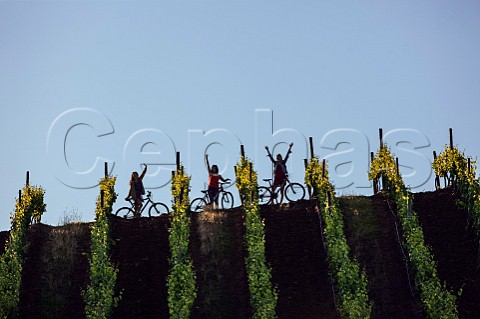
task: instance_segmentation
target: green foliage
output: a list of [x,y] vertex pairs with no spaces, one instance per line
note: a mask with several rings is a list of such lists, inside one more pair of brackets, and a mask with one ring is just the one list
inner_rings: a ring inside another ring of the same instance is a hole
[[236,185],[242,199],[242,203],[245,205],[244,201],[247,201],[247,205],[258,205],[258,190],[257,192],[258,184],[258,177],[257,173],[253,169],[252,164],[246,157],[242,157],[239,163],[235,166],[236,178]]
[[370,318],[372,309],[367,290],[367,280],[365,272],[361,270],[357,261],[350,258],[350,250],[345,237],[343,220],[334,195],[334,188],[328,179],[328,169],[321,164],[317,158],[312,158],[306,169],[305,182],[308,186],[312,187],[317,194],[322,215],[325,226],[324,231],[328,255],[329,268],[334,278],[336,284],[340,302],[340,314],[342,318]]
[[464,152],[459,151],[456,147],[451,148],[446,145],[444,150],[440,154],[434,161],[432,164],[435,174],[441,177],[444,177],[448,179],[451,184],[458,180],[461,183],[465,182],[470,183],[475,180],[476,161],[471,161],[470,171],[468,171],[468,159],[465,157]]
[[334,194],[334,187],[329,181],[328,165],[320,162],[318,158],[314,157],[308,164],[305,171],[305,184],[313,189],[316,194],[318,198],[326,198],[328,193]]
[[15,211],[11,216],[11,230],[6,245],[5,253],[0,257],[0,318],[15,318],[18,314],[18,307],[20,294],[21,274],[23,266],[23,256],[27,247],[26,238],[26,233],[33,215],[39,217],[45,212],[46,208],[44,201],[44,195],[45,191],[40,187],[26,185],[22,191],[22,198],[17,200]]
[[468,165],[468,160],[464,153],[455,148],[450,148],[449,146],[445,146],[445,150],[435,159],[432,165],[436,175],[447,178],[450,184],[454,186],[459,196],[457,203],[461,208],[466,209],[471,213],[477,234],[480,233],[480,183],[478,179],[476,179],[476,173],[477,166],[476,161],[470,161],[470,168]]
[[[396,174],[395,162],[390,151],[381,150],[376,154],[383,154],[372,161],[371,171],[369,175],[369,179],[378,178],[382,174],[386,175],[390,183],[389,193],[395,200],[398,214],[401,222],[410,264],[415,274],[415,283],[420,295],[421,300],[427,317],[432,319],[443,318],[458,318],[458,312],[456,304],[456,296],[447,290],[444,283],[443,286],[438,277],[436,264],[430,250],[425,244],[423,232],[416,213],[411,209],[412,203],[412,196],[407,190],[401,177]],[[399,176],[396,178],[392,175]]]
[[172,190],[173,203],[172,207],[175,212],[182,212],[183,216],[187,210],[189,206],[190,177],[183,172],[183,168],[181,168],[174,176],[172,180],[172,185],[171,192]]
[[100,191],[103,191],[104,195],[104,206],[102,210],[101,203],[101,194],[97,197],[96,208],[96,215],[103,214],[101,215],[109,216],[112,212],[113,206],[118,196],[115,192],[115,187],[116,177],[106,177],[101,179],[99,183],[100,187]]
[[87,319],[105,319],[110,317],[114,307],[116,307],[122,296],[115,296],[115,287],[118,271],[111,262],[109,254],[111,240],[108,217],[111,214],[113,205],[117,197],[114,188],[116,177],[105,177],[100,182],[100,190],[103,191],[103,208],[101,201],[101,195],[98,196],[96,206],[96,218],[91,230],[91,249],[89,262],[90,270],[90,283],[83,295],[86,305],[85,311]]
[[456,296],[447,290],[444,283],[442,286],[437,274],[437,267],[430,249],[425,245],[423,232],[416,214],[411,209],[412,198],[410,193],[405,192],[397,192],[395,195],[397,206],[397,210],[400,217],[401,221],[410,263],[415,272],[415,282],[420,294],[421,300],[428,318],[458,318],[458,313],[456,305]]
[[388,185],[383,185],[387,188],[396,187],[401,187],[397,190],[400,191],[405,188],[401,176],[397,173],[397,169],[394,157],[393,157],[390,149],[387,145],[383,145],[377,152],[376,156],[373,159],[370,166],[370,170],[368,176],[369,180],[378,180],[385,176]]
[[171,226],[169,230],[169,241],[171,254],[170,263],[170,273],[167,279],[169,313],[171,318],[183,319],[190,318],[192,307],[197,295],[196,286],[195,288],[196,277],[191,260],[188,254],[189,241],[190,235],[190,219],[187,213],[189,205],[189,188],[190,178],[184,172],[183,167],[180,167],[177,171],[173,178],[172,183],[173,209]]
[[243,156],[240,161],[236,166],[236,183],[242,197],[246,216],[245,226],[246,230],[245,236],[247,252],[246,265],[250,294],[250,301],[253,313],[252,318],[259,319],[271,319],[276,317],[276,306],[278,298],[278,292],[272,287],[271,278],[271,269],[267,264],[265,253],[265,237],[264,224],[261,218],[258,205],[257,180],[257,174],[253,169],[251,162]]

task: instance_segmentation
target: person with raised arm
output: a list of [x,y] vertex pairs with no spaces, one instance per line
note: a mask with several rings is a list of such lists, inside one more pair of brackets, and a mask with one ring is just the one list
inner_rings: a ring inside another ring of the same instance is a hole
[[220,181],[227,182],[231,180],[228,178],[226,179],[221,176],[218,172],[218,166],[213,164],[210,168],[209,158],[208,160],[208,154],[206,154],[205,157],[207,167],[209,176],[208,179],[208,193],[212,207],[213,208],[219,207],[218,206],[218,196],[220,187],[219,182]]
[[130,180],[130,184],[129,195],[124,199],[128,201],[133,199],[135,208],[135,213],[134,217],[139,219],[140,215],[141,209],[143,205],[143,196],[145,193],[145,189],[143,183],[143,179],[147,171],[147,165],[143,163],[144,168],[141,174],[139,176],[138,172],[132,172]]
[[280,186],[280,199],[279,203],[281,204],[283,201],[284,190],[286,183],[288,179],[288,173],[286,163],[288,159],[292,149],[293,143],[291,143],[285,156],[284,159],[281,154],[277,154],[275,160],[269,150],[268,146],[264,146],[267,152],[267,155],[270,159],[274,165],[274,176],[272,188],[272,198],[271,203],[273,204],[275,194],[275,190]]

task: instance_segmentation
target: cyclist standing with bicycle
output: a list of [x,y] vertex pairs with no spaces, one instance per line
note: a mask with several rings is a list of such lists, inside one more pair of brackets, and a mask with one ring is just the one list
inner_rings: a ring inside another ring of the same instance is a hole
[[128,200],[132,199],[134,201],[135,209],[135,218],[141,217],[140,216],[141,209],[143,205],[143,196],[145,193],[145,189],[143,183],[143,179],[147,171],[147,165],[143,163],[144,168],[140,176],[137,172],[132,172],[130,182],[130,187],[129,194],[127,198],[124,199],[128,201]]
[[206,162],[209,175],[208,182],[208,193],[210,200],[211,204],[212,202],[212,208],[214,208],[213,206],[218,207],[218,197],[220,185],[219,186],[219,181],[227,182],[231,180],[229,178],[225,179],[219,174],[218,173],[218,166],[213,164],[210,168],[210,166],[208,158],[208,154],[206,154],[205,157]]
[[[289,146],[287,153],[284,159],[281,154],[277,154],[275,160],[269,150],[268,146],[264,146],[267,152],[267,155],[270,159],[274,165],[274,178],[272,188],[272,194],[274,194],[277,187],[281,187],[280,195],[280,199],[279,203],[283,203],[283,198],[284,190],[286,183],[288,179],[288,174],[287,170],[286,163],[289,157],[293,144],[292,142]],[[272,197],[271,203],[273,203],[273,195]]]

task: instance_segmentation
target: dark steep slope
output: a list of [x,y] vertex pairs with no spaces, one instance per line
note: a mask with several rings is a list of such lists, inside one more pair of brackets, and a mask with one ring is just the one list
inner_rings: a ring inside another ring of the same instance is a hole
[[[400,246],[397,234],[396,218],[390,209],[386,200],[382,195],[367,197],[356,196],[340,198],[340,210],[344,217],[346,238],[352,253],[365,270],[368,278],[368,288],[370,299],[373,303],[373,318],[403,319],[408,318],[423,318],[421,314],[421,307],[418,303],[418,298],[413,288],[414,284],[409,278],[405,257]],[[401,226],[398,224],[398,233],[401,234]]]
[[[277,313],[279,319],[302,318],[338,318],[328,271],[327,258],[322,241],[320,221],[313,202],[301,201],[284,206],[261,206],[261,214],[265,224],[266,259],[272,270],[272,281],[279,294]],[[22,276],[20,303],[21,318],[84,318],[84,304],[81,293],[88,285],[88,258],[90,246],[90,222],[56,227],[40,224],[31,226],[27,235],[28,244]],[[422,318],[415,290],[410,288],[404,256],[398,242],[394,215],[381,195],[367,197],[356,196],[340,198],[340,209],[344,217],[346,237],[353,255],[367,272],[370,298],[374,305],[373,318]],[[192,216],[190,252],[197,276],[198,297],[194,305],[192,318],[250,318],[249,292],[245,264],[245,214],[241,207],[232,210],[209,212]],[[118,268],[117,292],[122,291],[122,299],[111,318],[169,318],[166,281],[168,275],[170,250],[168,240],[170,216],[126,220],[111,216],[112,261]],[[456,207],[454,197],[448,189],[440,191],[414,194],[414,206],[424,230],[426,244],[430,246],[438,266],[439,277],[453,291],[464,290],[458,300],[460,318],[477,318],[480,311],[480,279],[478,263],[478,247],[468,226],[466,214]],[[0,232],[1,253],[9,231]]]
[[78,223],[60,227],[54,227],[42,224],[36,224],[31,226],[27,233],[28,246],[23,267],[20,294],[20,318],[85,318],[85,306],[81,293],[86,289],[88,282],[88,261],[87,256],[90,249],[90,232],[88,223]]
[[112,249],[112,261],[119,269],[117,280],[117,292],[122,291],[122,299],[112,315],[112,319],[151,318],[168,318],[167,294],[166,281],[169,267],[168,260],[170,255],[168,239],[168,228],[171,222],[168,215],[152,218],[143,218],[128,220],[116,217],[111,217],[111,236],[114,242]]
[[265,221],[266,239],[266,250],[267,260],[272,268],[272,280],[279,293],[277,308],[278,319],[302,318],[307,319],[321,318],[325,319],[337,317],[332,289],[328,272],[328,265],[326,261],[326,253],[322,243],[319,217],[311,203],[306,201],[293,203],[287,208],[266,205],[261,207],[261,214]]
[[447,287],[455,293],[462,289],[462,293],[457,300],[460,318],[480,318],[480,280],[478,247],[473,234],[468,226],[466,213],[458,208],[453,195],[451,189],[444,189],[433,192],[418,193],[414,195],[413,209],[418,215],[424,231],[426,244],[431,247],[435,259],[438,263],[438,274],[441,281],[446,281]]
[[193,263],[196,273],[198,294],[192,313],[192,319],[221,319],[225,318],[238,319],[244,319],[252,317],[249,302],[249,294],[245,263],[244,262],[246,254],[244,243],[245,228],[244,223],[245,215],[242,208],[236,208],[226,211],[208,211],[198,214],[192,214],[190,249]]

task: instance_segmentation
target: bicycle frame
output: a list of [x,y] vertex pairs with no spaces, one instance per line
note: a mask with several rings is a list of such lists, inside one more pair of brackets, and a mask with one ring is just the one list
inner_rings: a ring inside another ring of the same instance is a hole
[[146,202],[142,206],[138,214],[135,211],[135,202],[129,198],[130,207],[126,206],[119,208],[115,213],[116,216],[122,216],[126,218],[140,217],[149,205],[148,213],[149,217],[154,217],[169,213],[169,209],[164,203],[158,202],[154,202],[149,190],[146,197]]
[[268,182],[270,190],[271,190],[273,196],[278,195],[279,192],[282,191],[284,192],[287,186],[291,183],[288,177],[287,177],[285,181],[281,184],[283,185],[276,186],[274,191],[273,182],[273,180],[271,179],[264,179],[264,181]]
[[[261,199],[265,200],[272,204],[274,204],[276,200],[278,203],[282,203],[285,196],[288,202],[296,201],[304,199],[305,195],[305,190],[304,186],[296,182],[292,182],[287,178],[282,185],[276,186],[274,190],[272,179],[264,179],[265,182],[268,182],[269,186],[260,186],[259,189]],[[278,201],[279,193],[281,201]]]
[[[218,192],[215,197],[214,200],[214,202],[216,202],[220,196],[220,194],[226,192],[223,188],[223,185],[228,183],[219,183],[219,188]],[[208,188],[207,190],[203,190],[202,193],[204,193],[204,195],[203,199],[206,201],[207,205],[213,204],[212,203],[208,192]]]
[[[139,213],[139,215],[142,215],[143,211],[145,210],[149,203],[151,205],[154,203],[151,198],[151,192],[149,191],[148,190],[146,198],[146,202],[144,202],[142,203],[142,207]],[[129,203],[130,203],[132,209],[135,211],[135,201],[131,199],[129,199]]]
[[[191,201],[190,210],[193,212],[198,212],[203,211],[204,207],[212,205],[215,203],[225,209],[233,208],[234,199],[232,193],[228,191],[224,190],[223,185],[229,183],[219,183],[219,189],[218,193],[213,200],[213,204],[209,195],[208,190],[202,190],[203,196],[196,198]],[[217,202],[220,198],[220,203]]]

